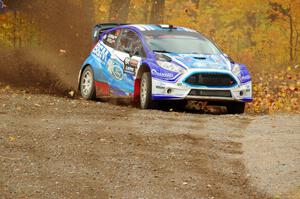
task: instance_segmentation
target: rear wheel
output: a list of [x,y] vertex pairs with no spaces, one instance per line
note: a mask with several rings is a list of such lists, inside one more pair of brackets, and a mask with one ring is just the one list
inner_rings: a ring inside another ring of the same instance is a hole
[[229,114],[243,114],[245,111],[245,103],[243,102],[231,102],[230,104],[226,105],[228,115]]
[[141,109],[146,109],[153,108],[152,93],[152,81],[151,77],[150,72],[144,72],[142,76],[140,86],[140,105]]
[[89,100],[95,99],[95,89],[94,76],[93,71],[90,66],[87,66],[82,73],[81,78],[80,84],[80,88],[81,94],[84,99]]

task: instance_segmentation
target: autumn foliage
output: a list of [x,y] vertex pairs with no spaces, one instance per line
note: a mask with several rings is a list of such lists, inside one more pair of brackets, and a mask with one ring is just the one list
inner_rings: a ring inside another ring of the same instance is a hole
[[[171,0],[128,0],[124,1],[116,0],[66,0],[63,6],[57,1],[57,5],[48,10],[46,14],[42,12],[33,17],[31,8],[35,6],[39,8],[48,7],[47,2],[52,4],[56,1],[43,2],[35,0],[16,0],[14,1],[4,1],[8,6],[8,11],[0,14],[0,46],[9,48],[30,47],[42,47],[48,38],[47,32],[55,33],[40,27],[41,21],[48,22],[53,15],[48,13],[60,12],[71,16],[67,17],[62,16],[62,20],[56,20],[54,24],[65,20],[68,28],[59,34],[58,40],[63,43],[64,39],[73,35],[76,40],[84,37],[82,44],[91,38],[82,29],[89,33],[90,25],[79,27],[66,20],[71,20],[75,15],[67,11],[69,7],[75,8],[77,13],[84,13],[80,18],[83,24],[92,24],[104,22],[151,23],[165,23],[189,27],[197,30],[215,41],[224,52],[229,55],[237,62],[246,64],[252,74],[254,86],[254,102],[249,104],[247,112],[258,113],[289,112],[299,112],[300,96],[299,92],[300,88],[300,70],[299,63],[300,51],[299,47],[300,41],[299,36],[300,32],[300,0],[216,0],[212,1],[206,0],[187,0],[183,1]],[[67,52],[72,52],[74,46],[66,44],[63,49]],[[82,53],[74,56],[83,60]],[[55,46],[58,51],[61,46]],[[19,9],[11,9],[15,7]]]
[[285,112],[289,112],[300,113],[300,69],[299,65],[294,67],[287,67],[286,69],[278,70],[271,72],[264,72],[258,73],[254,77],[253,83],[254,101],[248,105],[248,112],[255,113],[264,113]]

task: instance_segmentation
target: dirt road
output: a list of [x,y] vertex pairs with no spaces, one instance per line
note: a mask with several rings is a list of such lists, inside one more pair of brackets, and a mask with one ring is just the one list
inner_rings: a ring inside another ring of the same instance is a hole
[[25,91],[12,89],[2,86],[0,90],[0,198],[195,198],[199,199],[226,198],[271,198],[275,196],[279,198],[299,198],[300,172],[300,115],[295,115],[214,115],[177,112],[166,112],[158,110],[141,110],[131,107],[99,102],[95,102],[38,94],[31,94]]

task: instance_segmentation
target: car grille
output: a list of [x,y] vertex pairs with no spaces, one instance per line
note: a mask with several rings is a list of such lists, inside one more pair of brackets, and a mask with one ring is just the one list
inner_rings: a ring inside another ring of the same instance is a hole
[[188,95],[191,96],[201,96],[218,97],[232,97],[231,92],[228,90],[202,90],[192,89],[189,93]]
[[195,86],[199,86],[218,87],[230,87],[236,84],[236,80],[230,75],[229,74],[215,73],[198,73],[192,75],[185,80],[185,82],[191,85]]

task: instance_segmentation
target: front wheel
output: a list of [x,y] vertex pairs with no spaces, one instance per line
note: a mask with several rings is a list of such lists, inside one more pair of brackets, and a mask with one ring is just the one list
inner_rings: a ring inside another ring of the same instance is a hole
[[142,109],[146,109],[153,108],[152,93],[152,81],[150,72],[144,72],[142,76],[140,86],[140,108]]
[[229,114],[243,114],[245,111],[245,103],[243,102],[231,102],[230,104],[226,105],[228,115]]
[[95,89],[94,76],[92,68],[89,66],[87,66],[82,73],[80,83],[80,88],[81,94],[84,99],[89,100],[95,99]]

